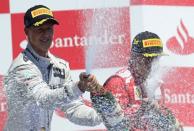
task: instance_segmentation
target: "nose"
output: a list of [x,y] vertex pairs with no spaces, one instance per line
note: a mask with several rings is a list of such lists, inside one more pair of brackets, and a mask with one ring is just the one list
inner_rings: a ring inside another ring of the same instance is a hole
[[49,37],[53,35],[53,31],[47,29],[45,30],[44,31],[43,36],[48,37]]

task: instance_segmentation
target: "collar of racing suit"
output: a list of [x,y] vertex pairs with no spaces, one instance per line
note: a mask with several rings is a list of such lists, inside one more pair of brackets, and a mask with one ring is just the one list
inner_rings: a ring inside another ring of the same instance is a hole
[[43,57],[37,54],[34,50],[30,44],[31,43],[28,43],[26,48],[24,52],[26,52],[32,61],[39,67],[40,67],[44,68],[52,65],[56,65],[55,66],[60,68],[61,66],[58,61],[56,57],[51,53],[50,52],[49,50],[48,53],[48,57]]
[[30,52],[30,54],[33,58],[35,63],[36,60],[36,63],[39,63],[39,66],[45,66],[43,67],[47,66],[46,67],[50,65],[51,63],[52,65],[52,60],[51,62],[52,59],[51,58],[52,56],[50,52],[48,52],[48,59],[47,57],[43,57],[37,54],[29,43],[28,44],[26,50],[29,54]]

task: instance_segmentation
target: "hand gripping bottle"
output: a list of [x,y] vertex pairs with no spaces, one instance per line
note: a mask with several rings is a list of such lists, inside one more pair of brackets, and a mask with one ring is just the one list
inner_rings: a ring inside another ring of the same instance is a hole
[[91,93],[91,98],[94,109],[96,110],[101,117],[104,124],[108,130],[109,131],[129,131],[130,127],[130,120],[124,117],[124,113],[114,97],[111,93],[102,89],[101,93]]

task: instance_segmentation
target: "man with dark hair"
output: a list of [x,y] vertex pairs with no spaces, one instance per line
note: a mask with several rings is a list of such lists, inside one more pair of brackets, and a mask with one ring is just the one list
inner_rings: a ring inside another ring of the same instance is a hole
[[8,118],[6,126],[4,131],[49,131],[50,129],[51,121],[53,113],[56,108],[59,108],[66,113],[66,117],[72,122],[76,124],[83,125],[92,126],[97,125],[101,123],[101,118],[97,114],[95,110],[85,105],[80,101],[79,97],[83,92],[87,91],[91,92],[95,92],[99,89],[96,89],[98,83],[93,75],[87,76],[83,73],[80,74],[80,78],[79,82],[73,82],[70,73],[69,63],[66,61],[54,56],[49,51],[53,37],[54,29],[54,25],[58,25],[59,23],[54,17],[50,9],[43,5],[36,5],[26,11],[24,18],[24,23],[25,27],[24,30],[28,40],[28,44],[25,50],[21,52],[13,62],[11,66],[5,79],[5,87],[7,96],[8,106]]
[[[101,89],[103,93],[92,94],[93,105],[102,117],[106,126],[110,130],[114,131],[127,130],[160,130],[171,131],[177,129],[181,129],[179,124],[177,120],[171,111],[165,107],[160,103],[161,95],[160,84],[158,79],[153,83],[154,87],[151,87],[148,79],[150,79],[150,73],[153,66],[159,62],[159,58],[164,55],[163,50],[163,45],[161,40],[157,34],[151,32],[145,31],[137,34],[133,40],[130,55],[129,66],[119,71],[114,75],[108,78]],[[120,117],[122,113],[118,112],[117,103],[118,102],[122,109],[125,117]],[[118,119],[113,123],[110,116],[116,116],[121,119]],[[151,90],[148,88],[152,88]]]

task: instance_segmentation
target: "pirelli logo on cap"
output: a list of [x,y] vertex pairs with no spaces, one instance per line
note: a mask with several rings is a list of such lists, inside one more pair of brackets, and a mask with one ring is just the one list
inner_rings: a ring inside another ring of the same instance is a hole
[[146,47],[144,48],[149,47],[162,47],[162,43],[160,39],[146,39],[148,40],[143,40],[143,47]]
[[47,15],[53,16],[52,12],[48,9],[46,8],[40,8],[35,10],[34,10],[31,12],[32,18],[42,15],[46,14]]

